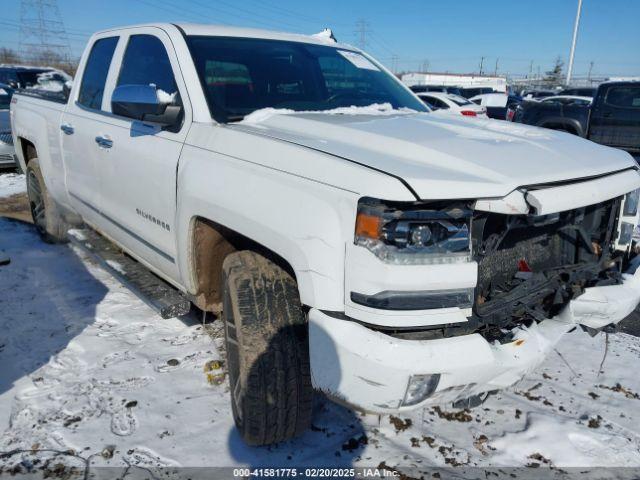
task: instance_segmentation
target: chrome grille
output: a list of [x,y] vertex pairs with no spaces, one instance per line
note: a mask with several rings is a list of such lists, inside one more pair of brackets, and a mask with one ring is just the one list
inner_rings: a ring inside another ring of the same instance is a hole
[[0,132],[0,142],[11,145],[13,145],[13,140],[11,132]]

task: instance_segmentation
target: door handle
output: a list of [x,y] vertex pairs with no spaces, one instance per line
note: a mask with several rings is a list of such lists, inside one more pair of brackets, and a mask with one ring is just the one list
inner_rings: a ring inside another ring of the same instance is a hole
[[95,136],[95,141],[100,147],[105,148],[111,148],[113,144],[112,140],[106,136],[97,136],[96,138]]
[[68,135],[72,135],[74,133],[74,129],[73,126],[67,123],[65,123],[60,125],[60,129],[66,134]]

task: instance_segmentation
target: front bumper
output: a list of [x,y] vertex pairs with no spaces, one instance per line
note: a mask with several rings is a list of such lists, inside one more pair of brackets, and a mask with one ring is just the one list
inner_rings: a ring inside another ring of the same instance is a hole
[[[314,387],[345,403],[365,411],[387,413],[418,408],[426,405],[445,404],[474,395],[511,386],[538,366],[563,335],[579,324],[592,328],[600,328],[620,321],[632,312],[640,302],[640,269],[633,275],[625,275],[623,285],[587,288],[583,295],[574,300],[558,315],[527,328],[519,328],[510,344],[490,344],[480,334],[475,334],[423,341],[398,339],[367,328],[357,322],[333,318],[316,309],[311,310],[309,316],[309,335],[312,377]],[[412,407],[403,407],[402,403],[411,375],[440,374],[440,381],[434,394]]]

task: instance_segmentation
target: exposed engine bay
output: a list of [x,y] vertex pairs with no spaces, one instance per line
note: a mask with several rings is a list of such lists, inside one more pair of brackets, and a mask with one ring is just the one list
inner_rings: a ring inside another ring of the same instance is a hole
[[521,325],[527,326],[555,316],[572,300],[581,295],[589,287],[622,284],[624,252],[614,249],[614,243],[623,197],[619,197],[604,202],[567,211],[546,215],[515,215],[473,210],[470,224],[472,257],[478,264],[478,277],[471,315],[467,322],[416,329],[392,329],[376,327],[376,329],[397,338],[421,340],[479,333],[489,340],[510,341],[514,327]]
[[523,215],[510,215],[481,212],[475,212],[472,224],[472,241],[474,258],[478,263],[478,276],[473,313],[475,319],[487,328],[511,328],[519,324],[551,318],[559,313],[570,300],[576,298],[588,287],[621,284],[622,256],[613,250],[613,240],[622,198],[616,198],[605,202],[568,211],[543,216]]

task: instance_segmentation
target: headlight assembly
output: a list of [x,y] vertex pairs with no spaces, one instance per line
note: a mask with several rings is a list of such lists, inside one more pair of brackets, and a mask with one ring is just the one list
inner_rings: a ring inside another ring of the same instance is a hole
[[470,232],[471,210],[464,205],[453,205],[438,209],[422,203],[400,204],[384,203],[378,200],[364,198],[359,202],[355,232],[355,243],[368,249],[384,262],[395,264],[430,264],[468,262],[471,257]]

